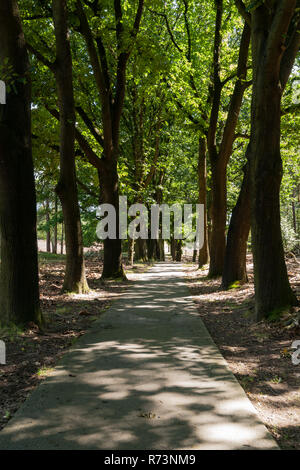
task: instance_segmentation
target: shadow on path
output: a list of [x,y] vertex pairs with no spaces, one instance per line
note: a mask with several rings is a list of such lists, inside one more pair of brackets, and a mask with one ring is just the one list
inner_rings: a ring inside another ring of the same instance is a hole
[[194,449],[245,449],[249,448],[266,449],[277,447],[265,428],[258,420],[253,407],[227,366],[198,315],[196,307],[190,298],[183,276],[184,266],[161,262],[141,276],[141,280],[130,286],[94,326],[90,332],[82,337],[64,357],[55,370],[31,395],[0,434],[0,449]]

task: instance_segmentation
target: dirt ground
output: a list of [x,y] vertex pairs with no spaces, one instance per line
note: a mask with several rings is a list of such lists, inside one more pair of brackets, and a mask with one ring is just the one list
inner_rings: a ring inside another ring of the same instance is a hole
[[[300,307],[295,308],[290,312],[285,313],[280,323],[269,323],[265,322],[255,323],[254,318],[254,306],[253,267],[250,255],[248,259],[249,284],[224,292],[220,288],[220,279],[208,280],[206,270],[196,270],[192,267],[189,273],[189,281],[192,295],[198,306],[199,313],[215,342],[228,362],[230,368],[242,386],[255,407],[260,418],[271,432],[281,448],[300,450],[300,365],[294,366],[290,357],[295,350],[291,348],[293,341],[300,340]],[[300,298],[300,259],[289,259],[287,263],[290,280],[293,287]]]

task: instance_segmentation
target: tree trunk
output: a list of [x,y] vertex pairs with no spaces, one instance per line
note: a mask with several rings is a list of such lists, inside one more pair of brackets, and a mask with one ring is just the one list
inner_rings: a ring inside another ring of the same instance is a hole
[[135,243],[134,239],[129,238],[128,241],[128,264],[131,266],[133,266],[134,262],[134,247]]
[[146,240],[139,238],[135,241],[135,261],[140,261],[145,262],[148,260],[147,247],[147,240]]
[[61,254],[65,253],[64,252],[64,223],[62,220],[61,229]]
[[268,15],[272,14],[263,5],[256,9],[252,15],[253,91],[251,125],[251,157],[250,161],[252,197],[252,222],[251,226],[254,263],[255,289],[255,308],[257,320],[267,317],[277,318],[282,310],[298,303],[297,299],[290,286],[285,261],[280,222],[280,188],[283,170],[280,152],[280,134],[281,100],[284,84],[284,73],[286,77],[286,81],[293,62],[288,55],[289,68],[281,69],[286,66],[284,51],[289,55],[289,48],[282,47],[292,16],[292,12],[295,7],[295,2],[283,2],[282,7],[277,6],[276,17],[270,30],[266,27],[270,22]]
[[282,164],[280,152],[280,106],[281,96],[279,84],[266,82],[264,87],[257,86],[254,112],[255,118],[252,122],[253,142],[253,151],[252,180],[253,190],[252,213],[252,244],[254,260],[255,290],[255,299],[256,315],[258,320],[266,317],[279,315],[281,309],[298,303],[289,283],[285,261],[280,222],[280,188],[282,176]]
[[123,268],[122,261],[122,241],[119,237],[119,182],[117,170],[117,159],[113,158],[109,165],[105,166],[100,175],[100,183],[102,188],[103,202],[107,204],[111,204],[115,209],[116,213],[116,239],[112,239],[108,238],[104,240],[104,255],[102,276],[102,280],[113,279],[126,278]]
[[212,228],[210,246],[210,256],[209,277],[216,277],[222,275],[224,263],[226,240],[225,232],[226,230],[226,211],[227,201],[226,178],[226,164],[222,159],[219,158],[211,160],[212,166],[211,170],[212,198],[211,208]]
[[49,205],[49,201],[47,198],[46,203],[46,223],[47,227],[46,238],[46,250],[49,254],[51,251],[51,241],[50,222]]
[[55,197],[55,219],[54,223],[53,240],[53,253],[56,254],[57,254],[57,224],[58,206],[58,202],[56,194]]
[[[135,39],[139,30],[145,0],[139,0],[133,26],[129,33],[130,41],[125,41],[123,15],[121,2],[114,1],[116,40],[117,44],[116,71],[116,79],[110,75],[110,65],[107,61],[107,51],[99,31],[97,31],[96,40],[90,27],[86,13],[80,0],[76,0],[76,9],[80,23],[80,29],[85,39],[92,69],[100,98],[103,130],[103,155],[101,159],[93,158],[101,173],[100,177],[102,184],[104,198],[103,202],[111,204],[115,207],[116,215],[117,239],[104,239],[104,260],[102,276],[103,280],[111,278],[126,278],[122,264],[122,242],[119,238],[119,187],[117,167],[118,157],[120,122],[124,103],[126,83],[126,67],[132,51],[132,43]],[[102,12],[98,8],[98,18],[101,23]]]
[[[222,288],[227,289],[236,282],[242,284],[248,281],[246,269],[246,265],[247,243],[249,235],[251,220],[250,180],[249,167],[249,162],[247,162],[244,168],[244,176],[239,196],[236,204],[233,210],[228,231],[222,283]],[[249,145],[246,154],[249,154],[249,150],[250,146]]]
[[155,247],[155,240],[154,240],[150,238],[147,241],[147,250],[148,260],[150,260],[150,261],[155,259],[155,253],[154,255]]
[[171,256],[173,261],[176,261],[176,241],[172,236],[171,241]]
[[36,202],[31,143],[31,92],[28,59],[17,2],[13,0],[2,0],[0,4],[0,35],[1,39],[0,62],[1,68],[7,61],[14,76],[6,83],[12,85],[6,99],[6,104],[0,106],[0,223],[1,243],[0,286],[0,318],[1,324],[26,324],[31,321],[39,325],[43,322],[39,301],[38,268],[36,222]]
[[176,251],[175,258],[177,262],[181,262],[182,260],[182,244],[183,244],[182,240],[175,240],[176,247]]
[[296,214],[295,203],[296,202],[292,201],[292,210],[293,224],[293,228],[295,232],[296,234],[297,232],[297,225]]
[[89,291],[85,275],[82,234],[76,180],[75,157],[74,147],[75,137],[75,115],[72,72],[72,60],[67,28],[67,9],[66,0],[53,0],[53,16],[55,28],[56,46],[56,62],[55,73],[58,93],[58,97],[60,116],[60,178],[56,190],[61,202],[63,212],[65,227],[66,255],[66,269],[63,290],[73,292],[81,293]]
[[152,249],[152,259],[153,259],[157,261],[165,261],[164,241],[162,238],[157,239],[149,240],[151,241]]
[[199,255],[198,262],[200,268],[209,262],[208,232],[207,213],[207,197],[206,190],[207,192],[206,183],[207,176],[206,163],[206,142],[204,137],[200,137],[199,140],[198,168],[198,180],[199,200],[199,204],[204,204],[204,242],[203,246],[199,251]]
[[161,261],[165,261],[165,254],[164,245],[165,247],[164,241],[161,237],[158,241],[159,249],[159,260]]
[[222,89],[225,82],[220,80],[220,50],[221,40],[220,31],[222,14],[221,14],[223,2],[219,0],[215,2],[218,5],[215,38],[214,57],[214,90],[209,130],[207,136],[208,147],[212,174],[212,203],[211,207],[212,223],[212,227],[210,247],[210,261],[209,276],[212,277],[222,275],[225,255],[226,235],[225,237],[226,227],[227,194],[227,167],[232,151],[236,127],[244,93],[247,86],[246,80],[247,72],[247,63],[250,39],[250,28],[246,23],[244,26],[240,44],[237,72],[237,79],[231,96],[223,134],[220,145],[217,147],[217,130],[221,100]]

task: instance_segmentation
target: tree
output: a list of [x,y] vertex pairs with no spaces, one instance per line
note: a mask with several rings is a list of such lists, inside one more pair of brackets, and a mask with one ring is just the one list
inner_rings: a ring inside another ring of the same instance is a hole
[[222,287],[227,290],[233,284],[237,283],[242,284],[248,281],[246,266],[247,244],[250,228],[251,213],[250,186],[250,178],[249,161],[251,148],[249,143],[246,153],[246,163],[243,168],[244,176],[237,202],[233,210],[228,230],[222,281]]
[[16,0],[3,0],[0,4],[0,35],[1,39],[0,58],[1,73],[4,77],[7,87],[7,99],[5,105],[0,105],[0,222],[1,244],[0,289],[0,302],[1,322],[6,323],[26,324],[31,321],[41,325],[42,317],[39,301],[37,245],[36,230],[36,202],[31,143],[31,88],[29,70],[29,64],[19,11]]
[[251,152],[250,165],[252,200],[252,220],[251,225],[254,262],[255,290],[255,307],[257,319],[278,316],[281,310],[297,303],[297,299],[290,286],[285,262],[280,223],[280,188],[282,176],[282,162],[280,148],[281,97],[285,88],[300,46],[299,17],[300,2],[296,0],[264,1],[255,2],[248,10],[242,1],[237,0],[236,4],[247,22],[251,25],[252,37],[253,77],[253,93],[251,119]]
[[206,190],[207,186],[206,182],[207,178],[206,161],[206,140],[204,136],[200,136],[199,139],[199,144],[198,167],[198,180],[199,200],[199,204],[204,204],[204,240],[203,247],[199,250],[198,263],[200,268],[209,262],[208,232],[207,221],[207,192]]
[[[66,0],[59,2],[52,0],[52,8],[46,3],[43,7],[43,13],[40,17],[53,19],[56,47],[55,59],[51,62],[31,40],[31,34],[27,41],[27,47],[43,65],[47,67],[54,74],[57,90],[59,111],[50,109],[48,104],[44,103],[50,112],[54,112],[60,123],[60,144],[58,148],[60,155],[60,167],[59,180],[55,189],[61,202],[65,224],[66,262],[66,267],[63,287],[64,291],[81,293],[89,291],[85,274],[82,233],[76,181],[75,154],[74,148],[75,136],[75,108],[73,87],[72,59],[68,31],[68,16]],[[40,45],[44,50],[45,44],[39,33],[35,33],[35,28],[31,28],[34,37],[38,36]],[[54,55],[51,49],[47,45],[46,49],[48,55]]]
[[227,167],[232,152],[232,148],[235,137],[235,131],[244,93],[248,85],[246,81],[247,71],[247,63],[250,38],[250,29],[249,24],[245,23],[241,39],[239,54],[238,65],[236,73],[237,79],[230,101],[226,122],[220,144],[218,146],[216,139],[221,100],[222,89],[226,83],[226,79],[222,81],[220,77],[221,24],[222,26],[223,0],[216,0],[216,17],[214,41],[214,49],[212,82],[210,99],[211,101],[211,108],[207,138],[208,152],[211,164],[212,180],[212,198],[211,207],[212,227],[210,245],[210,259],[209,276],[212,277],[222,275],[224,263],[226,241],[225,237],[226,225],[227,197],[226,187]]
[[[210,208],[211,224],[209,249],[210,255],[209,277],[221,276],[223,270],[226,240],[227,186],[227,169],[235,137],[235,133],[244,93],[251,82],[246,82],[248,53],[250,40],[250,27],[245,23],[241,35],[239,21],[235,18],[229,23],[231,14],[228,10],[228,18],[224,18],[225,7],[223,0],[213,0],[214,10],[209,3],[207,14],[212,20],[213,30],[209,30],[209,38],[213,37],[212,59],[205,49],[201,52],[201,60],[199,65],[199,50],[207,42],[207,36],[201,30],[201,24],[196,26],[191,21],[191,16],[189,12],[193,11],[199,15],[199,4],[190,0],[182,0],[183,10],[181,14],[183,25],[181,29],[186,32],[186,45],[179,42],[166,13],[159,13],[165,20],[171,41],[181,56],[179,77],[185,72],[185,87],[184,102],[177,96],[182,93],[182,78],[178,79],[179,85],[173,86],[175,98],[178,106],[198,131],[198,135],[206,137],[206,144],[211,174],[211,195]],[[206,189],[201,189],[206,183],[206,177],[205,173],[206,163],[203,143],[200,138],[199,153],[198,177],[199,185],[199,203],[206,205]],[[201,266],[208,261],[207,244],[208,235],[206,236],[204,247],[200,250],[199,265]],[[203,67],[210,69],[209,80],[203,76]],[[225,30],[227,34],[227,41],[222,40],[222,34]],[[240,35],[240,45],[238,49],[234,47]],[[226,72],[224,77],[224,72],[223,55],[226,60]],[[231,65],[235,65],[237,60],[237,67],[229,73],[227,69],[232,69]],[[199,28],[198,37],[195,35],[195,26]],[[234,51],[233,57],[228,53],[229,49]],[[234,57],[237,50],[240,57]],[[202,79],[198,85],[199,75]],[[210,61],[207,65],[207,55]],[[231,84],[235,81],[233,89]],[[207,226],[204,231],[207,234]]]
[[76,179],[75,158],[75,109],[73,89],[72,66],[72,62],[71,51],[68,36],[67,15],[67,4],[66,0],[53,0],[52,8],[56,41],[56,60],[53,66],[57,84],[58,98],[60,117],[60,177],[56,189],[62,205],[65,226],[66,256],[66,269],[63,288],[64,291],[83,293],[88,291],[88,286],[86,280],[83,253],[83,245]]
[[[105,47],[105,43],[99,31],[94,35],[88,20],[88,15],[80,0],[76,0],[78,18],[80,22],[80,31],[85,40],[101,104],[103,135],[103,157],[97,161],[104,202],[114,206],[116,213],[116,222],[117,230],[116,239],[104,239],[104,262],[102,275],[103,279],[124,277],[122,262],[122,246],[118,231],[119,221],[119,179],[118,174],[119,140],[120,122],[124,103],[126,79],[126,71],[128,60],[131,54],[133,45],[139,29],[145,0],[139,0],[133,25],[129,30],[124,28],[124,20],[121,0],[114,0],[114,8],[116,43],[116,74],[110,70],[108,61],[109,49]],[[89,4],[94,17],[101,18],[102,13],[97,1]]]

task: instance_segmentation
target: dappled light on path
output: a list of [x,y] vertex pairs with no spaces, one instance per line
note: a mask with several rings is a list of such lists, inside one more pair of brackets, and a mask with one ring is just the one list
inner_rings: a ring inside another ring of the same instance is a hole
[[0,434],[0,448],[45,449],[221,449],[276,448],[275,444],[263,425],[258,420],[252,406],[227,366],[199,317],[183,280],[182,265],[161,263],[142,275],[140,280],[130,287],[94,325],[91,332],[82,337],[66,355],[52,374],[43,382]]

